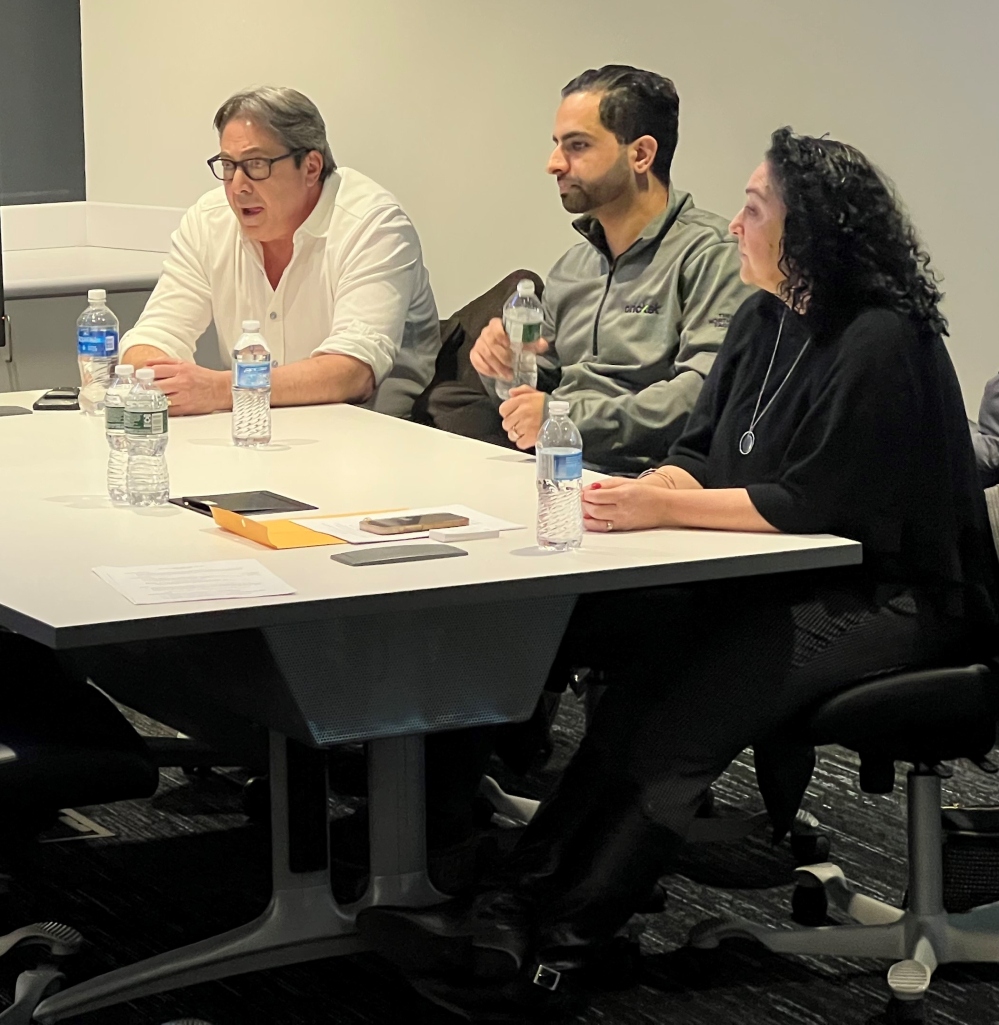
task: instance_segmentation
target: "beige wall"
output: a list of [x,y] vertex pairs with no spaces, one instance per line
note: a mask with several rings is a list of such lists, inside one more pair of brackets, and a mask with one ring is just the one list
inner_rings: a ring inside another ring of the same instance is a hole
[[544,170],[559,87],[584,68],[614,61],[652,68],[675,78],[681,97],[681,140],[673,176],[704,207],[731,215],[773,128],[788,122],[802,132],[827,133],[860,146],[895,179],[946,281],[953,353],[970,407],[977,405],[981,383],[999,367],[995,305],[997,214],[999,0],[595,0],[138,0],[82,0],[83,66],[89,200],[187,206],[214,183],[203,161],[216,151],[210,120],[220,101],[240,86],[264,82],[294,85],[313,97],[324,113],[337,162],[362,170],[396,193],[420,231],[441,314],[446,314],[518,265],[544,271],[575,238]]

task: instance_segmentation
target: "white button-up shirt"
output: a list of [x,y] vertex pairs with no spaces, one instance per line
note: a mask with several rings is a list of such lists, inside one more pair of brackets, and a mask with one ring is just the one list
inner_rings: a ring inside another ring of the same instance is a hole
[[394,197],[360,172],[341,167],[327,179],[316,207],[294,235],[294,253],[275,290],[265,274],[262,247],[244,236],[221,187],[207,194],[184,214],[157,284],[134,328],[122,338],[122,352],[130,345],[148,344],[177,359],[193,360],[197,341],[214,318],[223,361],[228,363],[243,320],[258,320],[277,366],[325,353],[349,355],[367,363],[373,371],[377,390],[365,405],[393,415],[405,415],[432,377],[440,343],[438,318],[418,235]]

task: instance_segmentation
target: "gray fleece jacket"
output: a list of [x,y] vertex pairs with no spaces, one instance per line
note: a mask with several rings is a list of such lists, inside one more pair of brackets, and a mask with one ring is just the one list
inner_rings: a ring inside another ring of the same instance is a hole
[[586,466],[608,473],[631,474],[662,464],[673,441],[679,436],[720,347],[733,314],[754,290],[740,282],[737,245],[722,217],[696,208],[690,195],[670,186],[667,210],[647,226],[637,241],[615,260],[611,258],[600,223],[586,216],[573,223],[586,240],[569,250],[551,269],[544,292],[545,337],[552,349],[540,361],[539,387],[570,403],[570,417],[582,433]]

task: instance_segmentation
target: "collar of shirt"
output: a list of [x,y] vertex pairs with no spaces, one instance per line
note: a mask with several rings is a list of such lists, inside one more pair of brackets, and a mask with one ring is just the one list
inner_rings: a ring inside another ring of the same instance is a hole
[[[669,230],[682,210],[690,203],[690,194],[677,190],[670,181],[668,188],[668,201],[665,210],[647,223],[636,240],[617,260],[639,251],[649,244],[658,244]],[[572,222],[573,228],[606,258],[609,264],[614,261],[607,244],[603,227],[597,219],[589,215],[585,215]]]

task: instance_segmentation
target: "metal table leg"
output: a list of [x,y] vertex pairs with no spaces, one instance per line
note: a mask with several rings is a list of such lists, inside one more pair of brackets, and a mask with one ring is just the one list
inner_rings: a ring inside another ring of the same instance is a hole
[[371,861],[369,886],[363,897],[347,909],[354,914],[374,904],[417,906],[439,903],[449,898],[434,888],[427,873],[424,738],[421,734],[376,740],[368,743],[368,789]]
[[272,732],[270,760],[273,893],[269,905],[259,918],[239,928],[116,970],[70,988],[43,1001],[35,1011],[35,1020],[44,1025],[152,994],[251,971],[353,953],[363,949],[354,927],[353,915],[338,906],[332,896],[329,875],[327,770],[325,753]]

